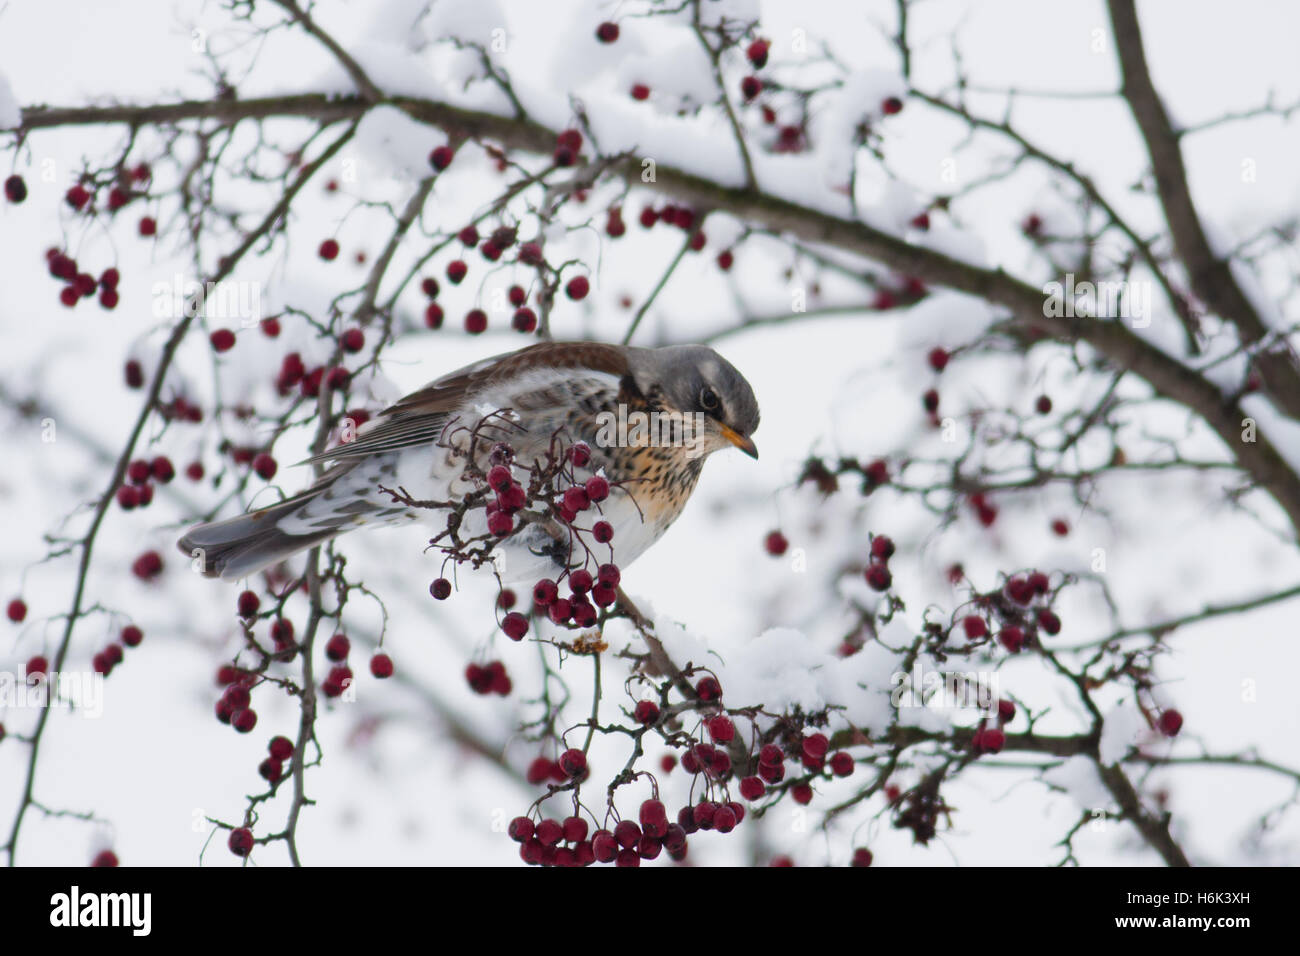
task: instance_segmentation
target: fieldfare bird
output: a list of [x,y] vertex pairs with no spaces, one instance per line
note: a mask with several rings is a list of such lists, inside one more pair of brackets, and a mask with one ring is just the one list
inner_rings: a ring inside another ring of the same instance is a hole
[[[597,520],[608,523],[613,560],[623,568],[657,540],[680,513],[696,485],[705,456],[732,445],[757,459],[752,434],[760,423],[757,402],[748,381],[713,349],[698,345],[640,348],[585,342],[545,342],[466,366],[403,398],[357,430],[354,438],[308,460],[331,465],[309,489],[284,501],[226,520],[195,526],[178,543],[183,552],[201,558],[205,575],[234,581],[357,527],[404,523],[432,516],[415,502],[453,503],[485,488],[483,476],[506,454],[516,476],[555,458],[557,447],[583,451],[565,460],[575,482],[602,475],[608,484],[608,497],[592,507],[591,521],[555,521],[555,504],[530,502],[530,513],[503,537],[510,580],[569,567],[592,546],[585,536]],[[481,523],[463,534],[485,529],[492,505],[462,516]]]

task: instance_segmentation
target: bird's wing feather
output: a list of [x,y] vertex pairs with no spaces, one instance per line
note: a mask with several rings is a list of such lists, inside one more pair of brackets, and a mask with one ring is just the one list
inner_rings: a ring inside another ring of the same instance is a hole
[[591,369],[623,377],[628,371],[626,352],[618,347],[594,342],[543,342],[523,349],[477,362],[443,376],[386,409],[352,441],[327,450],[306,460],[310,463],[324,461],[342,461],[414,446],[428,445],[440,439],[452,413],[463,407],[473,394],[489,386],[535,369]]

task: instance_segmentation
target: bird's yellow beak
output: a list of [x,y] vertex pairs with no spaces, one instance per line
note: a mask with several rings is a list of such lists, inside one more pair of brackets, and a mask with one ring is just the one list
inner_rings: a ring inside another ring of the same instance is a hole
[[719,428],[723,437],[754,459],[758,459],[758,451],[752,439],[742,435],[727,425],[719,423]]

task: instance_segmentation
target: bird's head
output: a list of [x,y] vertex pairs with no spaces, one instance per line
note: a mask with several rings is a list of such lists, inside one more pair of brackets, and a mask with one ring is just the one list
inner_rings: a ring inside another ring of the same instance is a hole
[[631,356],[628,367],[641,394],[658,396],[667,410],[688,416],[702,426],[693,437],[700,456],[732,445],[754,458],[759,456],[751,435],[759,425],[759,409],[752,387],[736,368],[710,347],[699,345],[684,345],[652,349],[635,349]]

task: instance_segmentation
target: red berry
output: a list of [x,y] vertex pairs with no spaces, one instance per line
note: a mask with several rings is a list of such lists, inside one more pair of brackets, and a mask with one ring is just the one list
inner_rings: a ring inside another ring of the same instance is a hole
[[634,822],[630,820],[623,820],[618,823],[613,831],[614,838],[624,849],[632,849],[639,843],[643,835],[640,827]]
[[1042,595],[1046,594],[1050,586],[1049,577],[1045,574],[1037,571],[1030,573],[1027,579],[1029,585],[1035,594]]
[[613,529],[611,523],[604,521],[599,521],[594,524],[592,530],[592,535],[595,541],[599,543],[607,543],[613,539]]
[[1024,644],[1025,636],[1024,632],[1020,627],[1012,625],[1004,628],[1000,631],[998,638],[999,642],[1011,653],[1017,653]]
[[446,169],[450,164],[454,156],[453,150],[448,146],[443,145],[433,149],[429,156],[429,162],[436,170],[441,171]]
[[269,454],[264,452],[258,454],[253,458],[252,465],[253,470],[263,479],[268,481],[272,479],[276,473],[278,467],[276,460]]
[[27,606],[23,600],[19,598],[14,598],[7,604],[7,616],[10,621],[16,623],[20,623],[25,619],[27,612]]
[[598,503],[605,500],[608,496],[609,490],[609,483],[604,477],[597,475],[590,478],[586,481],[584,487],[587,495],[590,501]]
[[108,310],[112,310],[116,307],[120,300],[118,293],[112,289],[103,289],[99,296],[99,301],[102,307]]
[[642,700],[637,703],[634,712],[634,718],[640,723],[644,725],[653,725],[659,720],[660,710],[658,706],[654,701]]
[[873,854],[869,849],[863,848],[856,848],[854,852],[851,865],[854,867],[869,867],[873,860]]
[[772,531],[766,536],[764,544],[765,548],[770,555],[775,556],[780,556],[784,554],[788,548],[788,541],[784,535],[779,531]]
[[147,551],[136,558],[132,565],[132,573],[137,577],[143,580],[148,581],[158,576],[163,571],[163,562],[161,556],[155,551]]
[[756,39],[750,43],[746,50],[746,54],[751,63],[757,68],[761,69],[766,65],[768,58],[770,46],[769,40],[761,39]]
[[743,96],[746,101],[752,100],[758,96],[762,90],[762,82],[758,77],[750,75],[743,78],[741,82],[741,91]]
[[30,658],[25,665],[25,675],[29,678],[36,674],[45,675],[49,673],[49,665],[48,660],[43,656],[37,655]]
[[340,344],[344,350],[351,353],[355,353],[359,352],[363,349],[365,340],[364,333],[360,328],[351,328],[346,330],[340,340]]
[[474,335],[480,334],[487,329],[488,321],[488,317],[485,311],[481,309],[473,309],[466,314],[464,322],[464,326],[467,333]]
[[331,261],[335,259],[338,255],[340,250],[339,243],[333,239],[327,239],[322,242],[318,249],[319,256],[322,260]]
[[946,367],[950,359],[950,355],[947,350],[941,347],[936,347],[929,352],[928,361],[933,370],[937,372],[942,372]]
[[1183,718],[1180,712],[1174,709],[1169,709],[1160,714],[1158,723],[1161,733],[1168,737],[1174,737],[1179,733],[1183,724]]
[[567,842],[576,844],[585,840],[588,832],[588,823],[579,816],[573,816],[565,819],[562,823],[563,838]]
[[739,785],[740,793],[746,800],[753,801],[760,799],[764,794],[766,789],[762,780],[756,776],[743,778]]
[[157,230],[157,224],[154,218],[145,216],[139,221],[138,228],[138,232],[143,237],[149,237],[155,235]]
[[524,333],[531,333],[537,326],[537,317],[535,312],[531,308],[525,307],[520,307],[514,314],[512,318],[512,327],[517,331]]
[[892,586],[892,575],[888,568],[882,563],[872,563],[865,572],[866,581],[873,590],[880,591],[887,591]]
[[392,660],[388,655],[381,652],[376,654],[371,658],[370,665],[370,670],[373,676],[378,679],[385,679],[391,677],[394,672],[394,666]]
[[536,829],[532,820],[525,816],[520,816],[515,818],[510,822],[507,832],[511,839],[520,843],[524,843],[533,837]]
[[832,755],[829,762],[832,771],[836,776],[843,777],[847,777],[851,775],[854,769],[855,763],[853,757],[845,752],[841,751]]
[[422,292],[430,299],[435,298],[439,292],[439,285],[436,279],[431,277],[427,277],[422,280],[421,287]]
[[15,174],[10,176],[5,180],[4,187],[4,191],[7,199],[12,203],[17,204],[23,202],[27,197],[28,192],[24,179],[19,175]]
[[893,115],[898,113],[902,110],[903,106],[901,99],[894,97],[890,97],[882,102],[881,107],[882,112],[886,115]]
[[[644,101],[648,99],[651,94],[650,87],[643,83],[635,83],[630,90],[630,96],[634,99],[640,101]],[[644,223],[644,213],[642,222]]]
[[1044,415],[1050,414],[1052,407],[1052,400],[1047,395],[1041,395],[1036,401],[1036,410],[1039,414]]
[[427,307],[425,311],[425,326],[431,329],[436,329],[440,327],[443,321],[444,313],[442,307],[435,302],[431,302]]
[[433,597],[438,600],[445,600],[450,596],[452,588],[451,583],[447,578],[438,578],[433,581],[430,586],[430,592]]
[[590,591],[594,583],[594,579],[590,572],[584,569],[577,569],[569,574],[569,585],[572,593],[576,595],[583,595]]
[[1054,612],[1049,609],[1044,608],[1039,611],[1038,616],[1038,623],[1041,629],[1050,635],[1054,635],[1058,634],[1061,628],[1061,623],[1060,619]]
[[1016,712],[1016,707],[1012,701],[1005,699],[998,700],[998,718],[1000,723],[1008,723],[1014,719]]
[[211,333],[210,340],[213,349],[219,353],[227,351],[235,346],[235,333],[228,329],[220,329]]
[[818,733],[814,733],[805,738],[802,743],[802,749],[805,755],[815,758],[823,758],[829,747],[829,740],[824,734]]
[[923,395],[923,406],[927,412],[932,414],[936,413],[939,406],[940,397],[936,389],[929,389]]
[[722,690],[718,681],[713,676],[706,676],[697,682],[695,689],[697,694],[701,701],[710,702],[718,700],[722,695]]
[[60,290],[60,300],[62,304],[68,307],[74,307],[79,300],[80,296],[76,289],[73,285],[69,285]]
[[617,24],[607,21],[599,24],[596,31],[596,35],[599,41],[603,43],[613,43],[619,38],[619,28]]
[[228,846],[232,853],[241,857],[247,857],[251,852],[254,842],[253,833],[247,828],[240,827],[231,831],[228,841]]
[[333,635],[326,643],[325,650],[326,657],[332,662],[340,663],[346,660],[350,651],[350,640],[342,633]]
[[270,783],[274,783],[281,779],[283,775],[283,766],[282,762],[269,756],[259,764],[259,774]]
[[708,723],[708,730],[712,739],[720,743],[725,743],[735,738],[735,727],[730,718],[724,715],[719,715],[710,719]]
[[1064,519],[1054,519],[1051,524],[1051,528],[1054,534],[1063,537],[1069,535],[1069,525]]
[[526,635],[528,628],[528,621],[521,613],[512,611],[505,615],[501,624],[501,629],[511,640],[520,641]]
[[566,293],[570,299],[577,301],[583,299],[588,295],[590,288],[589,280],[584,276],[575,276],[565,285]]
[[565,751],[558,760],[559,768],[570,778],[580,777],[587,769],[587,761],[585,753],[581,750],[574,748]]
[[892,557],[896,550],[894,542],[888,536],[878,535],[872,539],[871,546],[871,553],[873,557],[883,561],[887,561]]
[[231,722],[232,726],[240,733],[248,733],[255,727],[257,720],[257,715],[253,710],[246,708],[244,709],[235,711],[232,715]]
[[594,833],[591,841],[592,851],[597,862],[607,863],[614,861],[619,852],[619,844],[613,833],[609,830],[601,829]]
[[465,277],[467,273],[467,264],[462,260],[454,260],[447,265],[446,274],[449,280],[453,284],[459,284]]
[[962,623],[965,634],[970,639],[977,639],[987,635],[987,627],[985,621],[980,617],[976,615],[968,615],[963,619]]
[[271,757],[276,760],[281,761],[289,759],[292,755],[295,748],[293,742],[286,737],[282,736],[277,736],[272,738],[268,745],[268,750]]
[[75,209],[79,211],[90,201],[90,194],[86,188],[79,184],[70,188],[65,195],[66,202]]
[[137,625],[127,625],[122,630],[120,634],[120,639],[123,644],[129,647],[135,647],[139,646],[143,639],[143,632]]
[[112,850],[106,849],[99,852],[94,858],[90,865],[94,868],[116,868],[119,864],[119,860],[116,854]]
[[584,442],[575,442],[569,449],[568,453],[571,463],[577,467],[583,467],[589,462],[591,454],[591,448]]

